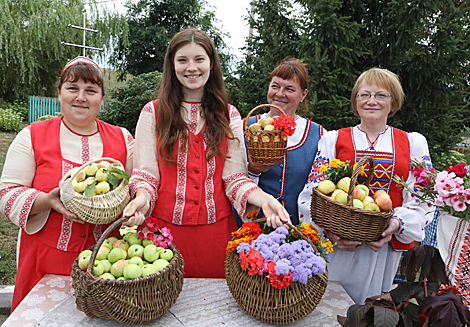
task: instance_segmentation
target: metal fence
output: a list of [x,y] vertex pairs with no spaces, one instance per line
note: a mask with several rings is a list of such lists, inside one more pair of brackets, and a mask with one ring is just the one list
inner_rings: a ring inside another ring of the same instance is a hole
[[29,112],[28,116],[30,123],[36,122],[38,118],[47,115],[55,116],[55,112],[61,112],[60,104],[57,97],[53,98],[47,97],[29,96],[28,103],[28,108]]

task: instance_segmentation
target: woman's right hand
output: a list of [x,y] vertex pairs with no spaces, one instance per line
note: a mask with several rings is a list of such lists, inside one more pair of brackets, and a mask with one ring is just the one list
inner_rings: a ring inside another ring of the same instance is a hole
[[[67,218],[75,222],[83,224],[86,223],[76,215],[67,210],[60,199],[60,188],[56,187],[48,193],[44,193],[44,198],[40,200],[43,200],[45,205],[49,208],[54,210],[63,215]],[[30,214],[35,212],[39,208],[35,208],[36,210],[31,210]],[[39,204],[39,200],[38,203]]]
[[137,191],[135,198],[131,201],[128,204],[123,211],[123,217],[131,217],[127,221],[122,224],[128,226],[142,225],[145,220],[145,215],[150,209],[150,196],[144,191]]
[[337,249],[343,251],[353,252],[357,250],[362,246],[362,242],[358,241],[354,241],[342,238],[336,234],[332,233],[331,231],[327,231],[327,236],[329,240],[330,240],[332,244],[336,244]]

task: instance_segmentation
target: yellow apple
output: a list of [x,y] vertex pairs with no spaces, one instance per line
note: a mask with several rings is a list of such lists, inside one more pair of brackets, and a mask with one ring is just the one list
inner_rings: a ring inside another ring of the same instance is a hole
[[354,199],[353,202],[353,206],[357,207],[358,208],[363,209],[364,207],[362,201],[358,199]]
[[249,126],[249,130],[262,130],[262,128],[261,124],[257,123],[255,123]]
[[380,208],[374,203],[372,202],[373,203],[369,203],[364,206],[364,209],[373,211],[380,212]]
[[83,168],[84,172],[85,170],[86,175],[90,176],[94,176],[96,173],[98,169],[98,167],[96,163],[91,163]]
[[374,203],[374,199],[370,196],[366,196],[362,201],[365,207],[367,204]]
[[337,186],[340,190],[341,189],[347,193],[349,192],[350,182],[350,177],[345,177],[338,181]]
[[104,194],[110,191],[110,186],[108,182],[102,181],[104,182],[99,182],[96,186],[95,193],[99,195]]
[[332,181],[328,180],[322,180],[318,185],[318,190],[323,194],[329,194],[335,191],[335,185]]

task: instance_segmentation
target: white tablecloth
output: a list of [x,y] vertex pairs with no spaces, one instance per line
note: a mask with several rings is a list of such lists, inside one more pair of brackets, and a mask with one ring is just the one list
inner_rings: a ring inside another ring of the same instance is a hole
[[[224,279],[197,279],[185,278],[182,291],[174,305],[162,317],[142,326],[195,326],[199,327],[228,326],[271,326],[269,324],[259,321],[241,309],[232,296]],[[127,326],[124,324],[110,320],[90,318],[76,308],[70,276],[50,275],[45,275],[16,309],[2,326],[28,327],[39,326],[43,327],[90,326]],[[339,283],[330,281],[323,297],[316,309],[309,316],[289,326],[329,327],[334,326],[340,326],[336,319],[337,315],[346,315],[347,308],[354,303]]]

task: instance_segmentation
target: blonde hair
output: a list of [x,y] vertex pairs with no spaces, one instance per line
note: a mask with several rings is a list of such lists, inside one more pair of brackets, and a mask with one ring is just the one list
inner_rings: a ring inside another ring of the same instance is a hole
[[369,69],[361,74],[356,81],[352,91],[351,98],[351,104],[354,112],[358,117],[357,104],[356,97],[359,91],[361,84],[364,83],[371,85],[376,85],[380,87],[385,88],[391,95],[391,110],[388,116],[389,117],[393,116],[401,107],[403,103],[405,96],[398,76],[394,73],[388,70],[374,67]]

